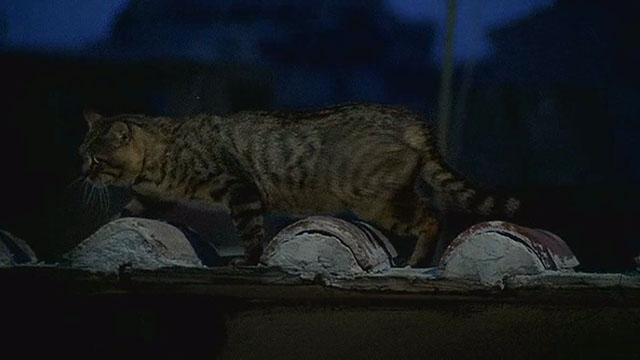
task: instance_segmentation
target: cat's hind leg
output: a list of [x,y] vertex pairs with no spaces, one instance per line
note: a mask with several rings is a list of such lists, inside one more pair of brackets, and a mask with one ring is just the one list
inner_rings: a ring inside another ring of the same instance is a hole
[[425,260],[435,247],[435,240],[439,230],[438,221],[426,202],[418,197],[410,188],[405,190],[397,192],[391,199],[380,199],[358,209],[357,214],[366,221],[371,221],[381,228],[397,235],[408,235],[417,237],[417,242],[408,262],[409,266],[414,267],[426,265]]
[[423,223],[414,231],[418,232],[418,238],[414,249],[409,259],[408,264],[411,267],[416,267],[420,265],[423,265],[428,255],[434,247],[435,243],[434,241],[438,233],[438,222],[434,217],[429,217],[423,221]]

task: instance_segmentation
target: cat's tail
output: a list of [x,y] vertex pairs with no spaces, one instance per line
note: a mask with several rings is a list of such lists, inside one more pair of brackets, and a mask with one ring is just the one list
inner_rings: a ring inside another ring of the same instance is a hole
[[449,166],[442,158],[438,148],[438,143],[431,128],[425,124],[418,124],[418,128],[408,129],[405,133],[405,140],[412,147],[427,155],[425,156],[421,172],[421,177],[434,191],[440,205],[448,210],[455,210],[489,216],[503,216],[511,218],[520,210],[520,201],[513,197],[487,193],[474,186],[466,179]]

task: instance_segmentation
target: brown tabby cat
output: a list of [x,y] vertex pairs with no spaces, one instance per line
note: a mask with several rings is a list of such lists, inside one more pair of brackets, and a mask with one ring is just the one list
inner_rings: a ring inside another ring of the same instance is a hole
[[500,203],[494,197],[482,195],[442,162],[428,126],[423,123],[416,114],[400,108],[378,105],[349,104],[315,111],[299,112],[243,112],[228,116],[200,115],[183,118],[152,117],[140,115],[124,115],[105,117],[95,113],[85,113],[90,128],[80,151],[85,160],[83,170],[88,180],[99,185],[129,186],[136,193],[147,197],[196,205],[222,205],[229,213],[245,247],[245,264],[255,264],[261,255],[263,242],[263,215],[267,212],[283,212],[293,215],[331,213],[349,210],[366,220],[395,233],[417,236],[419,241],[408,263],[413,267],[421,262],[438,230],[434,209],[452,206],[471,213],[512,215],[520,203],[512,198]]

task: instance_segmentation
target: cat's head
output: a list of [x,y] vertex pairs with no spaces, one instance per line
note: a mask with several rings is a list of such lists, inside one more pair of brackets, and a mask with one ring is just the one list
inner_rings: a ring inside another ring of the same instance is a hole
[[97,185],[106,185],[127,186],[133,184],[141,172],[144,162],[144,144],[141,138],[140,130],[137,126],[127,119],[127,115],[123,115],[111,117],[106,117],[92,111],[85,111],[84,115],[89,127],[87,133],[79,151],[83,159],[82,171],[87,180]]

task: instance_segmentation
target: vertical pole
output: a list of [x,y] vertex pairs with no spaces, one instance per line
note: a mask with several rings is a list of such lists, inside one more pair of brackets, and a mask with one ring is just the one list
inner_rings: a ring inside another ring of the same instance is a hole
[[444,52],[443,57],[443,69],[441,75],[441,84],[439,97],[438,122],[438,136],[440,144],[440,150],[445,159],[448,152],[448,134],[450,127],[452,100],[453,59],[454,41],[455,30],[457,15],[457,0],[448,0],[447,13],[447,23]]
[[[441,83],[438,106],[438,131],[439,149],[443,158],[447,160],[449,144],[448,134],[451,126],[452,91],[454,38],[457,13],[457,0],[448,0],[447,13],[447,25],[445,39],[445,45],[443,57],[443,69],[441,75]],[[441,231],[438,237],[430,265],[433,266],[437,265],[445,249],[449,242],[442,231]],[[440,229],[447,229],[447,217],[440,219]]]

